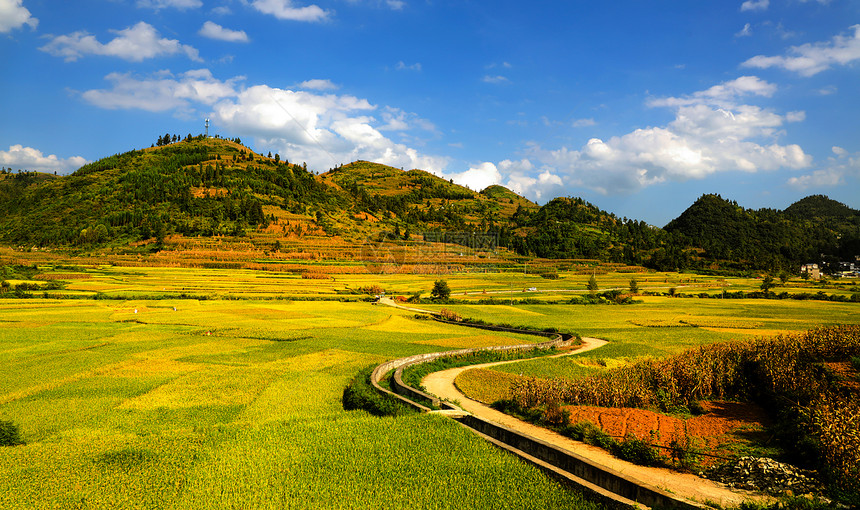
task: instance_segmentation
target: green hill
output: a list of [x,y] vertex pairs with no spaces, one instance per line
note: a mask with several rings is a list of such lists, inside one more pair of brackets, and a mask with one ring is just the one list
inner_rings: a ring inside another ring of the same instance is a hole
[[813,195],[804,198],[796,202],[784,210],[785,215],[798,219],[833,218],[845,218],[847,219],[860,217],[860,211],[852,209],[840,202],[830,199],[826,196],[822,195]]
[[61,247],[91,252],[105,248],[133,250],[161,249],[168,238],[177,246],[210,245],[200,239],[229,239],[252,250],[305,249],[312,238],[320,250],[332,242],[347,250],[371,239],[396,243],[439,238],[440,232],[479,233],[494,236],[499,245],[521,255],[557,259],[589,259],[647,266],[658,269],[792,270],[809,261],[833,263],[860,255],[860,212],[820,195],[804,198],[782,211],[772,209],[750,210],[717,195],[704,195],[662,230],[637,220],[621,219],[579,198],[557,197],[541,207],[498,184],[477,192],[416,168],[408,171],[360,160],[316,176],[303,165],[255,153],[235,140],[187,136],[184,141],[164,136],[157,147],[119,154],[91,163],[65,177],[29,172],[0,172],[0,242],[16,246]]
[[269,219],[262,211],[266,205],[304,213],[309,202],[338,208],[343,198],[320,183],[302,167],[261,157],[231,140],[195,138],[161,147],[118,154],[86,165],[67,177],[42,180],[23,186],[8,178],[0,182],[0,213],[0,234],[4,242],[40,246],[95,245],[109,241],[130,242],[151,238],[162,239],[167,233],[190,235],[242,234],[246,228],[264,225]]
[[665,230],[675,235],[684,247],[701,249],[701,259],[740,269],[752,268],[796,270],[803,263],[813,261],[832,262],[851,259],[860,252],[860,213],[820,195],[805,198],[782,211],[771,209],[746,209],[717,195],[703,195],[677,218],[666,225]]
[[[509,191],[487,196],[420,170],[405,171],[361,160],[316,176],[304,166],[257,154],[233,140],[189,136],[183,141],[111,156],[87,165],[65,178],[34,173],[2,174],[0,181],[0,240],[9,244],[33,246],[66,246],[88,248],[110,244],[116,246],[151,241],[160,244],[166,236],[249,236],[250,241],[268,243],[295,232],[335,235],[357,242],[372,236],[400,231],[489,230],[507,225],[518,207],[538,209],[537,205]],[[266,230],[271,234],[264,238],[256,235]]]

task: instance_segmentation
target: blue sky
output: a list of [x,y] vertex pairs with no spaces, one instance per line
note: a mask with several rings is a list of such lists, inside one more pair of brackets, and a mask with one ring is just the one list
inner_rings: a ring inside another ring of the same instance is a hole
[[821,193],[860,209],[860,3],[855,0],[617,0],[612,2],[492,0],[0,0],[0,112],[0,166],[68,174],[85,162],[152,144],[162,133],[201,134],[205,117],[211,119],[210,133],[240,138],[257,152],[271,152],[320,172],[360,158],[407,169],[422,168],[478,190],[498,182],[542,204],[556,196],[579,196],[613,213],[663,226],[704,193],[718,193],[745,206],[783,208],[809,194]]

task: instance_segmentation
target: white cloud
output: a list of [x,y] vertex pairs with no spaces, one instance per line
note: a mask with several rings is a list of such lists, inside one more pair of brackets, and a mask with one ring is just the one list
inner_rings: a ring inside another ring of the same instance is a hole
[[393,10],[402,10],[406,6],[406,2],[402,0],[348,0],[349,3],[356,4],[366,3],[367,4],[373,4],[376,6],[380,6],[384,5]]
[[803,122],[806,118],[806,111],[794,111],[786,113],[785,118],[787,122]]
[[740,11],[749,11],[766,10],[769,6],[769,0],[745,0],[741,6]]
[[[313,168],[322,169],[360,159],[406,168],[419,168],[441,174],[449,163],[447,158],[423,154],[414,148],[391,140],[383,134],[382,130],[436,129],[431,123],[396,108],[372,105],[367,100],[348,95],[327,94],[305,90],[287,90],[261,85],[239,87],[245,78],[240,76],[225,80],[215,79],[209,70],[202,69],[175,75],[165,70],[145,77],[124,73],[112,73],[105,78],[113,85],[108,89],[82,92],[83,99],[102,108],[115,109],[141,109],[149,111],[173,110],[180,115],[209,116],[217,129],[255,139],[259,145],[278,152],[291,161],[305,161]],[[381,122],[374,114],[381,114]]]
[[823,170],[817,170],[809,174],[797,177],[791,177],[787,182],[788,185],[799,190],[805,190],[812,188],[833,187],[844,183],[843,173],[830,169],[825,169]]
[[206,21],[199,31],[200,35],[208,38],[230,42],[249,42],[249,38],[245,32],[240,30],[233,30],[225,28],[211,21]]
[[138,7],[149,8],[157,10],[165,8],[176,8],[182,10],[201,7],[204,3],[200,0],[137,0],[136,4]]
[[537,200],[558,195],[563,184],[561,177],[553,172],[552,168],[546,167],[535,177],[533,175],[537,170],[529,159],[525,158],[517,161],[507,160],[501,161],[498,166],[501,172],[506,175],[505,180],[505,186],[520,195]]
[[422,67],[421,63],[416,63],[409,65],[405,64],[403,61],[399,61],[394,69],[400,70],[417,71],[421,71]]
[[467,187],[475,191],[480,191],[491,185],[502,183],[502,176],[495,164],[488,162],[484,162],[464,172],[451,174],[448,176],[457,183]]
[[31,29],[35,29],[38,24],[38,19],[32,16],[29,10],[23,6],[22,0],[0,0],[0,33],[10,32],[25,25],[29,25]]
[[307,80],[298,84],[299,88],[314,90],[334,90],[340,87],[327,79],[310,79],[312,80]]
[[744,37],[751,36],[752,34],[752,30],[751,25],[750,23],[746,23],[742,29],[739,32],[735,33],[735,37]]
[[383,131],[404,131],[417,129],[433,133],[437,133],[437,128],[433,123],[426,119],[421,118],[414,113],[410,113],[394,107],[386,106],[381,109],[381,114],[382,120],[385,124],[377,128]]
[[323,9],[316,5],[311,5],[303,7],[294,7],[292,0],[255,0],[250,4],[257,10],[262,13],[272,15],[279,19],[286,20],[313,22],[323,21],[329,18],[331,13]]
[[808,77],[828,69],[835,65],[847,65],[860,59],[860,24],[850,27],[853,33],[846,36],[838,35],[828,42],[809,43],[798,46],[791,46],[786,56],[770,56],[758,55],[747,60],[742,65],[748,67],[764,68],[777,67],[792,71]]
[[706,90],[696,92],[691,95],[678,98],[673,97],[648,100],[648,105],[654,107],[675,107],[699,104],[710,104],[726,106],[733,106],[739,98],[750,95],[766,97],[770,97],[777,91],[777,86],[773,84],[754,76],[744,76],[713,86]]
[[485,75],[481,80],[486,83],[497,84],[509,82],[509,79],[505,77],[500,75],[494,76],[489,75]]
[[10,167],[14,170],[24,170],[45,172],[49,173],[56,172],[60,174],[67,174],[79,168],[89,162],[81,156],[75,156],[64,159],[59,158],[54,154],[46,156],[37,149],[16,144],[10,146],[8,151],[4,151],[0,150],[0,165]]
[[370,114],[379,109],[366,100],[347,95],[319,94],[303,91],[285,90],[259,85],[241,91],[236,97],[219,102],[212,113],[213,120],[233,132],[250,133],[264,146],[277,148],[292,161],[306,161],[314,168],[326,168],[360,159],[406,168],[419,168],[441,174],[448,163],[447,158],[425,155],[410,147],[393,141],[382,134],[381,130],[391,126],[391,121],[397,117],[397,109],[383,108],[383,119],[388,118],[389,126],[382,125]]
[[122,30],[111,30],[118,36],[106,44],[101,43],[92,35],[84,31],[75,32],[71,34],[54,37],[52,41],[39,49],[52,55],[64,58],[66,62],[75,61],[85,55],[100,55],[116,57],[135,62],[140,62],[149,58],[179,54],[184,54],[189,58],[196,61],[200,60],[198,50],[190,46],[181,44],[176,40],[161,38],[159,32],[152,26],[142,21],[133,26]]
[[575,119],[571,125],[576,128],[581,127],[589,127],[597,125],[593,118],[583,118],[581,119]]
[[219,6],[212,9],[212,13],[217,15],[224,16],[232,14],[232,10],[227,6],[226,5],[224,6]]
[[[535,144],[526,151],[528,161],[546,173],[545,184],[556,184],[563,181],[567,187],[576,186],[588,188],[604,194],[628,193],[659,183],[703,178],[721,172],[753,172],[808,168],[813,160],[797,144],[782,145],[777,142],[785,123],[803,121],[805,112],[791,112],[783,116],[757,106],[737,103],[742,96],[770,97],[776,90],[775,86],[755,77],[742,77],[680,98],[663,98],[649,101],[649,105],[673,108],[676,117],[668,125],[637,129],[629,133],[607,139],[593,138],[577,150],[564,147],[549,151]],[[521,171],[510,179],[512,188],[532,194],[539,184],[539,180],[532,181],[534,172]],[[499,164],[503,172],[507,166]]]
[[109,109],[139,109],[153,112],[157,112],[176,109],[182,111],[191,110],[196,103],[211,105],[222,99],[236,95],[237,83],[245,78],[239,77],[224,81],[216,80],[207,69],[187,71],[177,77],[166,71],[160,72],[149,78],[140,78],[128,73],[110,73],[105,79],[112,83],[112,89],[95,89],[84,92],[82,96],[85,100],[99,107]]
[[860,152],[853,154],[835,145],[832,149],[834,156],[828,158],[824,166],[808,174],[788,179],[787,184],[791,187],[803,191],[813,188],[825,188],[845,185],[848,179],[860,180]]

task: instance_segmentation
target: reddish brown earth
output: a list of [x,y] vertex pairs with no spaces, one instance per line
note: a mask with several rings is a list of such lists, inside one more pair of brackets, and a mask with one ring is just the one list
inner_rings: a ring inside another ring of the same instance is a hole
[[860,392],[860,375],[850,362],[833,362],[825,364],[837,377],[840,381],[840,384],[845,387]]
[[[763,409],[752,404],[714,401],[701,403],[706,413],[698,416],[683,418],[641,409],[627,408],[609,408],[586,406],[568,406],[563,408],[570,413],[570,423],[588,421],[598,426],[609,435],[618,439],[630,435],[654,445],[668,447],[675,441],[681,445],[690,444],[701,452],[719,456],[727,456],[731,447],[749,443],[751,438],[761,439],[765,437],[764,429],[770,422]],[[703,457],[700,462],[705,465],[720,462],[718,457]]]

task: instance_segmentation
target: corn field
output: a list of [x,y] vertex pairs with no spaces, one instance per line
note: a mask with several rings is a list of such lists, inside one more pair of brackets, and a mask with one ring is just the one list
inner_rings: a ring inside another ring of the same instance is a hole
[[860,354],[860,325],[821,328],[802,333],[698,347],[664,359],[648,359],[598,375],[576,380],[532,378],[515,382],[511,388],[511,399],[522,408],[544,407],[550,409],[566,404],[611,407],[657,408],[664,411],[686,407],[698,400],[735,400],[756,402],[765,406],[777,399],[800,411],[809,435],[817,443],[822,466],[833,475],[836,485],[853,492],[860,491],[860,394],[831,380],[822,363],[845,361]]

